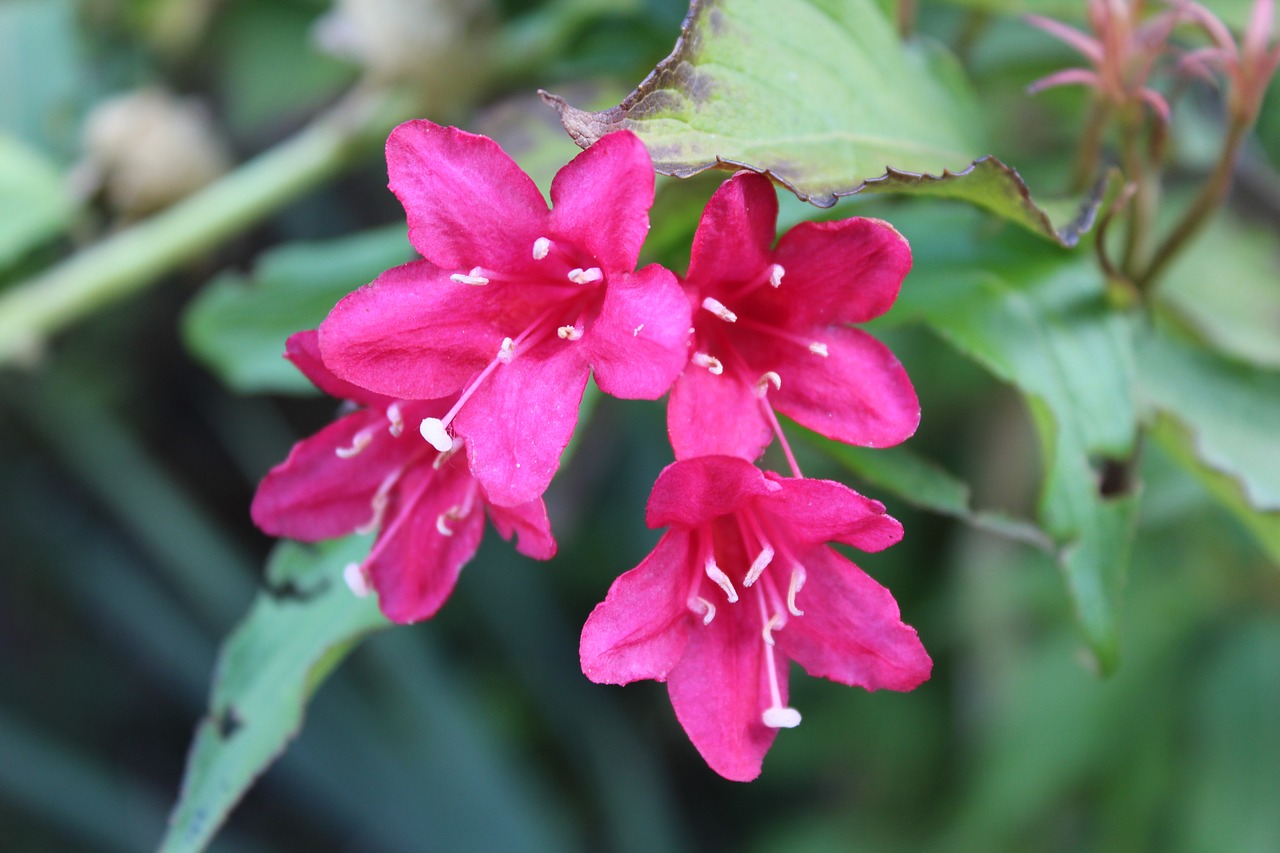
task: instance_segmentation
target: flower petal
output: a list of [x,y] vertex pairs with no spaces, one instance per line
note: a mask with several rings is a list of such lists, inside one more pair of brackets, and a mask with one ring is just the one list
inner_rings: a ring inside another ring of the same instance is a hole
[[320,351],[317,330],[308,330],[295,333],[287,339],[285,356],[321,391],[338,399],[352,401],[368,407],[383,408],[395,402],[395,398],[380,395],[338,378],[322,361]]
[[777,317],[778,324],[794,330],[844,323],[861,323],[881,315],[891,307],[912,264],[911,251],[906,239],[889,224],[877,219],[859,217],[833,222],[803,222],[789,230],[780,240],[773,254],[774,261],[784,268],[784,277],[779,287],[757,288],[750,306],[751,315],[761,318]]
[[502,300],[495,300],[487,288],[452,282],[446,273],[430,263],[420,261],[387,270],[374,281],[343,298],[320,326],[319,337],[323,361],[339,378],[382,394],[405,399],[430,399],[443,397],[460,390],[473,375],[493,359],[500,348],[507,325],[517,325],[502,313]]
[[634,270],[643,243],[649,229],[648,212],[653,203],[655,175],[651,159],[643,143],[630,131],[607,134],[577,156],[556,174],[551,187],[552,204],[551,227],[554,234],[586,249],[605,272]]
[[[430,465],[420,465],[408,472],[389,503],[384,526],[367,567],[371,583],[378,594],[380,608],[389,619],[402,624],[424,620],[434,615],[452,592],[462,567],[474,554],[482,538],[485,514],[479,496],[471,496],[470,512],[461,518],[441,518],[453,508],[467,506],[472,482],[464,471],[450,471],[449,465],[437,470]],[[445,535],[438,524],[451,532]]]
[[[759,775],[763,760],[778,731],[763,724],[762,713],[771,703],[764,659],[765,647],[759,623],[740,610],[747,604],[739,603],[736,610],[717,615],[710,624],[692,628],[683,656],[668,677],[668,691],[677,717],[700,754],[712,769],[729,780],[749,781]],[[787,667],[784,659],[779,666],[780,695],[784,706],[787,700]]]
[[861,495],[844,484],[829,480],[785,478],[773,472],[765,472],[765,476],[781,485],[781,490],[761,500],[761,507],[781,522],[789,537],[808,545],[837,541],[870,552],[880,551],[900,541],[903,534],[902,526],[897,520],[885,514],[885,506],[879,502]]
[[666,533],[651,553],[635,568],[618,577],[611,586],[605,600],[596,606],[583,628],[580,646],[581,663],[584,674],[595,683],[623,684],[642,679],[665,680],[682,655],[694,617],[690,611],[687,599],[693,557],[691,537],[683,530]]
[[[314,435],[295,444],[286,459],[269,472],[259,486],[252,503],[251,514],[258,527],[268,534],[306,541],[314,541],[347,535],[371,520],[374,514],[371,500],[384,479],[409,457],[411,436],[394,438],[387,434],[385,418],[379,412],[359,411],[328,425]],[[357,434],[367,429],[372,439],[359,454],[345,459],[338,456],[335,450],[353,446]]]
[[536,185],[492,139],[450,127],[441,127],[423,119],[400,124],[388,137],[386,149],[390,186],[406,210],[410,242],[423,257],[450,272],[466,271],[477,265],[511,274],[533,267],[532,248],[538,237],[546,235],[549,215],[546,203]]
[[495,370],[462,408],[453,423],[455,432],[465,438],[471,473],[483,486],[491,502],[503,506],[518,506],[542,496],[558,468],[560,457],[572,436],[589,372],[580,347],[552,336],[517,350],[513,360]]
[[626,399],[656,399],[667,391],[687,361],[690,318],[690,307],[686,295],[671,272],[655,263],[633,274],[616,274],[610,277],[601,311],[583,341],[599,387],[610,395]]
[[763,274],[771,262],[769,251],[775,240],[778,205],[776,193],[768,177],[749,171],[740,171],[721,185],[712,196],[703,212],[694,237],[687,280],[698,288],[701,294],[721,296],[734,285],[746,283]]
[[672,386],[667,408],[668,433],[677,459],[688,459],[699,456],[718,455],[738,456],[749,461],[756,459],[772,439],[772,430],[761,409],[761,402],[752,388],[748,387],[733,373],[714,375],[704,368],[690,364]]
[[664,469],[659,475],[650,496],[646,510],[646,523],[652,528],[666,526],[693,527],[737,510],[752,498],[779,490],[779,485],[766,479],[763,473],[749,461],[729,456],[705,456],[675,462]]
[[541,498],[515,507],[489,506],[490,517],[499,534],[506,540],[510,541],[513,535],[517,535],[516,550],[534,559],[545,560],[551,559],[556,554],[556,543],[552,535],[545,505]]
[[898,606],[890,592],[849,561],[828,547],[819,546],[797,555],[806,568],[806,580],[795,601],[805,615],[791,618],[774,635],[779,648],[812,675],[871,690],[884,689],[904,691],[913,689],[928,678],[933,664],[913,627],[902,623]]
[[920,418],[920,403],[904,368],[886,346],[860,330],[835,326],[813,332],[813,336],[827,346],[828,357],[817,356],[792,342],[776,339],[762,339],[750,356],[761,369],[776,369],[782,376],[781,388],[769,394],[775,409],[827,437],[848,444],[885,448],[899,443],[914,434]]

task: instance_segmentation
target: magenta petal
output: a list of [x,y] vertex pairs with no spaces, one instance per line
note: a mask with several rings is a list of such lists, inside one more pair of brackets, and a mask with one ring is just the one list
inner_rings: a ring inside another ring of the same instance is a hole
[[775,365],[782,378],[782,388],[769,394],[775,408],[803,425],[827,437],[848,444],[885,448],[899,443],[914,434],[920,418],[919,401],[904,368],[886,346],[860,330],[843,327],[832,327],[813,332],[815,338],[827,346],[829,357],[818,356],[793,343],[775,339],[762,340],[753,356],[759,365]]
[[560,457],[574,430],[589,371],[579,345],[552,337],[518,350],[513,361],[496,369],[462,408],[453,423],[454,431],[465,438],[471,474],[482,484],[491,502],[503,506],[518,506],[542,496],[558,468]]
[[551,223],[554,234],[586,249],[605,272],[633,270],[649,228],[648,212],[654,200],[654,169],[648,153],[642,142],[628,130],[606,135],[577,156],[557,173],[551,187],[552,208]]
[[[474,554],[482,538],[485,514],[477,498],[466,516],[459,519],[439,519],[452,508],[466,505],[472,484],[466,473],[434,469],[429,465],[420,465],[408,471],[387,508],[385,525],[375,546],[375,554],[366,567],[371,583],[378,594],[380,608],[390,620],[400,623],[421,621],[434,615],[452,592],[462,567]],[[438,523],[450,531],[450,536],[442,533]]]
[[335,398],[356,402],[369,407],[384,408],[396,399],[380,395],[338,378],[324,364],[321,358],[317,330],[308,330],[295,333],[286,341],[286,356],[318,389]]
[[690,319],[690,307],[686,295],[671,272],[657,265],[651,265],[633,274],[616,274],[610,277],[601,311],[584,339],[597,383],[606,394],[626,399],[656,399],[666,392],[687,362]]
[[547,205],[536,185],[492,139],[420,120],[403,123],[390,134],[385,147],[391,188],[406,209],[410,242],[423,257],[450,272],[466,272],[476,265],[512,274],[532,265],[532,244],[547,233],[548,215]]
[[762,472],[749,461],[731,456],[706,456],[676,462],[666,467],[659,475],[651,493],[646,510],[646,523],[652,528],[667,526],[693,527],[737,510],[754,497],[778,491],[779,485],[766,479]]
[[616,578],[603,602],[593,610],[582,631],[580,653],[583,672],[591,680],[598,683],[623,684],[642,679],[664,680],[680,659],[694,618],[688,607],[687,593],[693,555],[690,535],[683,531],[667,532],[640,565]]
[[498,323],[501,317],[487,288],[452,282],[447,274],[429,263],[419,261],[385,271],[376,281],[342,298],[319,328],[319,341],[325,364],[340,378],[379,393],[403,399],[435,399],[457,392],[498,353],[505,335]]
[[824,677],[843,684],[870,689],[911,690],[928,678],[933,664],[914,628],[901,622],[899,608],[891,593],[851,562],[824,545],[796,555],[806,567],[806,582],[796,597],[796,605],[805,615],[789,618],[784,627],[774,634],[780,649],[813,676]]
[[703,368],[690,364],[672,386],[667,409],[668,432],[677,460],[709,455],[728,455],[750,460],[756,459],[772,440],[772,430],[761,409],[761,402],[752,389],[731,374],[715,375]]
[[721,285],[747,282],[762,275],[771,262],[769,252],[775,237],[778,208],[776,193],[769,179],[750,171],[741,171],[722,184],[708,202],[695,233],[687,279],[705,294],[722,295]]
[[[404,443],[411,437],[393,438],[386,433],[387,421],[378,413],[362,411],[343,418],[293,446],[286,460],[272,469],[259,486],[252,503],[251,514],[256,524],[266,533],[306,541],[314,541],[348,535],[373,517],[372,498],[384,479],[405,457]],[[352,447],[356,434],[366,429],[374,438],[362,452],[345,460],[337,456],[336,449]]]
[[882,314],[891,307],[912,264],[911,251],[906,239],[889,224],[877,219],[854,218],[833,222],[804,222],[789,230],[780,240],[772,256],[785,270],[781,286],[757,289],[758,301],[751,307],[755,316],[785,316],[780,324],[797,331],[834,324],[864,322]]
[[513,535],[517,535],[516,549],[521,553],[534,559],[545,560],[552,558],[556,551],[556,543],[552,535],[545,505],[541,498],[515,507],[489,506],[489,513],[495,527],[504,539],[510,541]]
[[[710,767],[725,778],[736,781],[749,781],[759,775],[764,757],[776,737],[777,730],[763,725],[762,713],[771,703],[763,654],[768,647],[762,642],[759,622],[740,613],[724,613],[714,618],[710,624],[695,627],[690,633],[683,657],[668,678],[668,690],[677,717],[696,748]],[[787,700],[786,662],[779,660],[779,685],[783,706]]]
[[883,550],[901,540],[903,533],[901,524],[886,514],[882,503],[862,496],[847,486],[831,480],[783,478],[772,472],[766,472],[765,476],[782,485],[782,490],[764,499],[763,505],[771,515],[781,521],[789,536],[806,545],[837,541],[871,552]]

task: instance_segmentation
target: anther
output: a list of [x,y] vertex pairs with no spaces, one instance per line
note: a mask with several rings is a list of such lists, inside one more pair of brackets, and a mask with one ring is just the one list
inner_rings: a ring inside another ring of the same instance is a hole
[[762,720],[765,726],[772,728],[793,728],[799,725],[802,719],[800,713],[792,708],[774,706],[763,711]]
[[772,632],[777,629],[780,629],[785,623],[784,617],[780,614],[775,614],[763,625],[762,634],[765,643],[769,646],[775,646],[775,641]]
[[366,448],[370,443],[372,439],[372,433],[367,429],[359,432],[353,437],[351,446],[345,447],[341,447],[335,448],[335,453],[339,458],[346,459],[354,457]]
[[781,389],[781,378],[779,374],[773,371],[768,371],[762,375],[755,385],[755,393],[758,398],[763,399],[767,396],[768,391],[768,387],[771,383],[776,391]]
[[422,437],[438,451],[442,453],[449,451],[453,445],[453,439],[448,433],[442,419],[432,417],[424,419],[420,424],[419,430]]
[[809,351],[814,354],[823,357],[828,357],[829,353],[827,345],[824,343],[815,341],[810,343],[808,346]]
[[389,432],[394,437],[398,437],[403,433],[404,427],[404,422],[400,402],[398,401],[388,406],[386,413],[389,423]]
[[544,259],[548,256],[551,246],[551,241],[545,237],[538,237],[533,244],[532,256],[534,260],[540,260]]
[[365,567],[353,562],[346,565],[343,572],[344,581],[355,596],[362,598],[367,597],[371,591],[371,584]]
[[557,328],[557,334],[561,339],[569,341],[577,341],[582,337],[583,331],[576,326],[568,325]]
[[704,298],[702,304],[702,308],[708,311],[724,321],[731,323],[736,322],[738,318],[736,314],[719,301],[709,296]]
[[505,337],[496,356],[498,362],[505,365],[510,364],[514,357],[515,347],[515,343],[511,337]]
[[738,595],[727,575],[718,566],[713,557],[708,557],[705,566],[705,571],[708,577],[722,589],[726,595],[729,603],[736,603],[738,599]]
[[641,322],[633,331],[633,337],[638,337],[639,333],[643,330],[645,324]]
[[709,625],[716,615],[716,609],[713,603],[699,596],[689,602],[689,607],[695,614],[700,613],[703,615],[703,625]]
[[568,273],[568,277],[571,282],[580,285],[585,285],[603,280],[603,274],[599,267],[592,267],[587,269],[577,268],[573,269]]
[[453,535],[453,530],[447,526],[447,520],[452,517],[450,514],[455,508],[450,508],[452,509],[438,515],[436,521],[436,530],[442,535],[448,537]]
[[753,562],[743,582],[744,587],[749,587],[753,585],[770,563],[774,555],[774,549],[767,544],[764,544],[763,549]]
[[774,263],[769,269],[769,282],[771,286],[775,288],[779,287],[782,282],[783,277],[785,273],[785,269],[779,264]]
[[706,368],[711,373],[716,376],[723,374],[724,369],[722,363],[716,358],[705,353],[699,352],[695,352],[691,359],[692,363],[697,366]]
[[458,283],[476,286],[481,286],[489,284],[490,279],[482,275],[481,276],[482,268],[478,267],[474,267],[468,274],[455,273],[450,276],[451,280]]
[[795,603],[796,596],[803,586],[807,577],[805,568],[799,564],[795,564],[789,586],[787,597],[787,603],[788,611],[793,615],[798,617],[804,615],[804,611],[800,610]]

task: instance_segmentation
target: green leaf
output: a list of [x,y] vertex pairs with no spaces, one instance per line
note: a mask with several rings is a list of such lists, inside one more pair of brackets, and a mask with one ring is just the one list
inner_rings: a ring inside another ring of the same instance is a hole
[[1137,503],[1125,487],[1114,494],[1103,494],[1112,460],[1127,460],[1133,451],[1137,427],[1132,334],[1127,321],[1110,310],[1098,272],[1087,261],[1011,233],[995,237],[975,232],[986,223],[950,213],[934,213],[894,221],[916,248],[915,265],[895,309],[898,319],[921,319],[956,348],[1026,395],[1041,439],[1046,473],[1038,509],[1042,523],[1058,545],[1058,556],[1085,635],[1103,672],[1112,670],[1118,661],[1120,603]]
[[7,0],[0,3],[0,80],[8,81],[0,90],[0,131],[13,135],[30,145],[62,155],[71,155],[75,146],[76,132],[88,76],[76,24],[77,5],[69,0]]
[[61,232],[70,222],[74,208],[58,169],[44,157],[12,137],[0,134],[0,269],[17,260],[28,250]]
[[316,327],[340,298],[376,277],[381,271],[407,261],[413,256],[402,226],[392,226],[324,242],[295,243],[276,248],[262,258],[250,281],[232,272],[221,275],[202,291],[185,315],[183,329],[188,349],[230,387],[241,392],[311,393],[310,383],[282,357],[287,336],[297,331]]
[[979,529],[1050,551],[1055,546],[1047,535],[1034,524],[999,512],[975,510],[972,506],[969,486],[927,459],[904,447],[873,449],[849,446],[827,440],[810,431],[803,431],[803,435],[819,448],[860,478],[916,507],[961,520]]
[[903,46],[889,22],[871,0],[695,0],[674,50],[619,106],[600,112],[579,111],[555,96],[543,95],[559,112],[568,133],[584,148],[609,131],[630,128],[645,141],[660,173],[686,177],[714,167],[744,167],[767,173],[804,199],[826,208],[866,180],[882,175],[888,165],[905,171],[937,173],[969,164],[982,147],[974,138],[973,104],[952,81],[959,74],[953,63],[945,69],[946,82],[935,72],[941,63]]
[[228,637],[219,656],[209,711],[198,726],[179,794],[161,850],[167,853],[201,850],[208,844],[233,807],[259,775],[277,758],[300,729],[306,702],[322,680],[362,636],[391,625],[382,615],[373,597],[355,598],[342,578],[345,564],[362,559],[369,549],[368,537],[354,537],[314,547],[285,542],[278,546],[267,567],[267,590],[259,595],[246,619]]

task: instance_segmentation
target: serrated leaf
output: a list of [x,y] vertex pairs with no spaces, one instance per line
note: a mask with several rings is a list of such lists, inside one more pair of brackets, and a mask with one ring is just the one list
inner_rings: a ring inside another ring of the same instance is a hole
[[1039,510],[1041,521],[1058,546],[1059,559],[1084,632],[1102,670],[1111,671],[1118,661],[1120,604],[1137,504],[1132,494],[1102,494],[1107,459],[1126,460],[1133,451],[1137,428],[1132,334],[1127,322],[1108,307],[1099,273],[1091,265],[1045,245],[1002,236],[977,239],[972,218],[932,212],[918,219],[894,221],[916,248],[915,265],[895,309],[899,320],[918,318],[997,377],[1014,385],[1027,397],[1042,442],[1045,472]]
[[827,440],[810,431],[804,431],[805,437],[811,439],[814,445],[862,479],[916,507],[961,520],[976,528],[1046,550],[1052,550],[1054,545],[1051,539],[1033,523],[998,512],[974,510],[968,485],[944,470],[928,459],[904,447],[873,449],[849,446]]
[[260,594],[245,620],[228,636],[219,656],[209,711],[197,728],[179,796],[160,849],[166,853],[202,850],[252,783],[275,761],[300,728],[306,702],[320,682],[361,637],[392,624],[382,616],[373,597],[355,598],[342,579],[345,564],[362,559],[369,547],[368,537],[354,537],[314,547],[283,541],[274,552],[267,569],[268,589]]
[[955,88],[938,80],[925,55],[906,49],[881,11],[869,0],[694,0],[674,50],[619,106],[600,112],[584,112],[553,96],[543,95],[558,109],[567,131],[583,148],[614,129],[631,129],[645,141],[660,173],[686,177],[714,167],[744,167],[767,173],[804,199],[826,208],[864,180],[882,175],[889,165],[906,171],[941,173],[944,168],[964,168],[980,150],[967,100],[958,99]]
[[190,351],[231,388],[241,392],[310,393],[314,390],[308,381],[282,357],[287,336],[299,330],[315,328],[339,299],[368,282],[384,270],[409,260],[413,255],[402,226],[391,226],[329,241],[293,243],[272,250],[262,258],[250,279],[231,273],[223,274],[210,283],[189,307],[183,322],[184,339]]
[[75,207],[65,190],[63,179],[54,164],[37,152],[9,136],[0,133],[0,269],[19,259],[24,253],[57,234],[69,224]]

